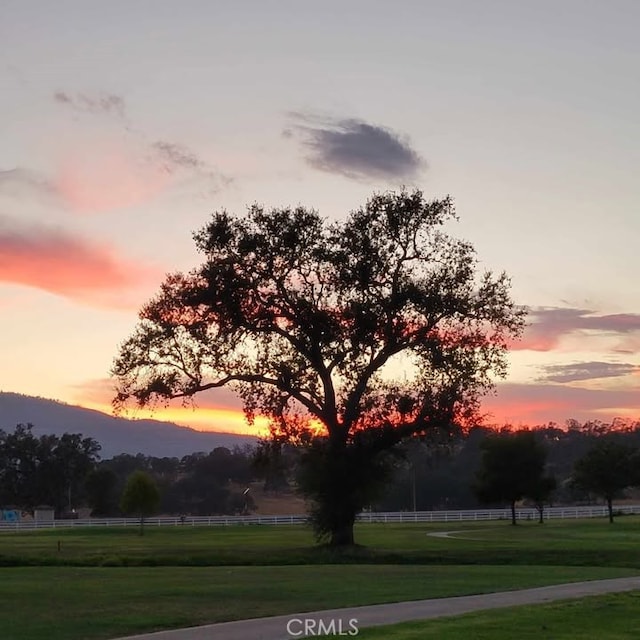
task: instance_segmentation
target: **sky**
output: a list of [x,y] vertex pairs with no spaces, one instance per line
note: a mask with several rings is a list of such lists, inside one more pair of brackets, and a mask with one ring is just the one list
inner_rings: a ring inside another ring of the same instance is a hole
[[[242,216],[250,204],[311,206],[330,219],[342,219],[375,192],[420,187],[430,199],[452,194],[460,220],[448,231],[475,244],[481,267],[510,274],[515,301],[529,307],[529,328],[509,354],[510,372],[483,405],[492,422],[519,424],[640,417],[640,283],[638,263],[640,232],[640,39],[640,4],[635,0],[474,1],[297,1],[113,0],[109,2],[4,0],[0,9],[0,389],[109,411],[112,393],[109,372],[118,347],[134,328],[139,307],[155,293],[166,272],[190,269],[199,263],[191,235],[221,208]],[[153,415],[201,429],[248,432],[237,397],[223,389],[198,401],[198,410],[173,407]]]

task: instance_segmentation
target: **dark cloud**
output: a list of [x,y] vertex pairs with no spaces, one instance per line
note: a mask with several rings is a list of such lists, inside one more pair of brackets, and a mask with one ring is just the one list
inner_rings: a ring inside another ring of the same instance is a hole
[[[292,114],[292,119],[304,123],[294,126],[301,136],[305,147],[311,151],[306,160],[312,167],[328,172],[340,174],[350,178],[363,179],[383,179],[390,180],[414,178],[425,166],[425,162],[410,145],[409,141],[389,128],[371,124],[357,119],[321,119],[302,114]],[[291,135],[291,129],[285,129],[283,133],[286,137]]]
[[80,93],[72,95],[63,91],[58,91],[53,94],[54,100],[58,103],[67,106],[77,112],[96,114],[105,114],[123,119],[126,119],[126,107],[124,99],[120,96],[108,93],[101,93],[92,96]]
[[597,315],[596,311],[587,309],[546,307],[530,310],[529,324],[522,340],[513,344],[512,349],[526,350],[547,351],[556,347],[562,337],[577,331],[597,332],[603,334],[627,336],[640,331],[640,314],[628,313]]
[[559,365],[549,365],[541,367],[545,374],[537,379],[542,382],[547,382],[564,383],[614,377],[623,377],[634,373],[640,370],[639,366],[629,363],[612,363],[596,361]]

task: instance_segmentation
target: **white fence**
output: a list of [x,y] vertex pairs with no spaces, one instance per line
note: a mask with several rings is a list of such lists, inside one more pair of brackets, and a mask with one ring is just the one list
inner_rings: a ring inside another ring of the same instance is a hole
[[[478,521],[510,519],[511,515],[510,509],[487,509],[483,510],[462,510],[440,511],[362,513],[358,517],[358,522],[383,523],[428,523]],[[220,516],[152,517],[144,519],[146,526],[221,526],[244,525],[297,525],[306,523],[306,515],[291,515],[269,516],[251,515],[249,516]],[[49,528],[123,526],[139,526],[139,518],[91,518],[89,519],[43,521],[25,520],[10,522],[0,521],[0,531],[27,530]],[[581,506],[577,507],[552,507],[545,509],[545,519],[558,519],[604,517],[608,514],[606,506]],[[518,520],[534,520],[539,517],[536,508],[517,508],[517,516]],[[621,505],[613,507],[616,513],[631,514],[640,514],[640,505]]]

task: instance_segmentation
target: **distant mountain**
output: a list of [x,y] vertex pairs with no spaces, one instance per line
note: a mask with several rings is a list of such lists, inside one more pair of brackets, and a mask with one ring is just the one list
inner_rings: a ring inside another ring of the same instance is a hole
[[102,446],[100,455],[103,460],[122,453],[150,455],[160,457],[180,457],[199,451],[208,452],[217,447],[231,447],[257,443],[257,438],[228,433],[202,432],[172,423],[148,419],[132,420],[124,418],[117,418],[101,412],[52,400],[0,391],[0,428],[11,432],[18,423],[32,423],[34,435],[73,433],[79,433],[97,440]]

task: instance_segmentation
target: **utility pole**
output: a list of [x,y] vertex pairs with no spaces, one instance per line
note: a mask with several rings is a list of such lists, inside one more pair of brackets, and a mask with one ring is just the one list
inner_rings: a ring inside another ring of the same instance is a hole
[[416,506],[416,474],[415,463],[412,463],[412,494],[413,510],[414,514],[417,511]]

